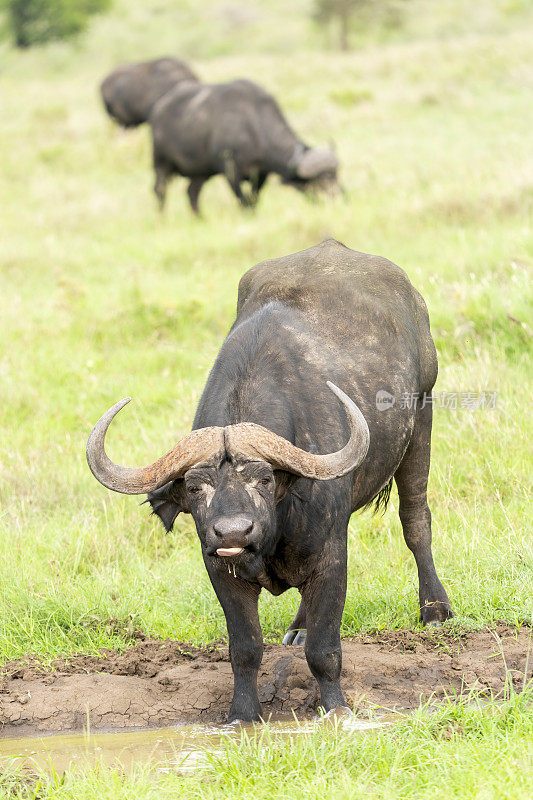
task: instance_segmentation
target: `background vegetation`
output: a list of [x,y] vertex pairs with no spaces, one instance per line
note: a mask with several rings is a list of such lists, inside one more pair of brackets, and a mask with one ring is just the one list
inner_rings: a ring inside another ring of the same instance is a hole
[[[31,651],[42,656],[127,644],[134,628],[200,643],[225,634],[223,616],[206,578],[190,518],[183,517],[168,537],[134,498],[110,494],[92,479],[83,450],[91,424],[116,400],[129,394],[135,399],[113,427],[109,452],[115,460],[133,464],[153,460],[189,429],[206,375],[233,317],[239,276],[257,261],[302,249],[332,235],[353,248],[386,256],[404,268],[427,300],[441,364],[437,392],[498,392],[495,409],[436,408],[430,493],[436,563],[462,624],[479,625],[498,619],[531,623],[533,587],[530,488],[531,297],[533,176],[532,127],[531,3],[519,0],[484,0],[467,6],[458,0],[410,0],[396,28],[369,21],[352,32],[352,52],[338,53],[328,33],[312,21],[312,3],[295,0],[289,16],[279,0],[246,3],[194,2],[116,0],[109,14],[94,17],[83,40],[19,52],[4,44],[0,50],[2,95],[0,204],[3,210],[0,285],[0,525],[1,591],[0,656],[5,660]],[[192,219],[179,180],[172,184],[166,216],[159,217],[152,196],[148,129],[120,132],[104,115],[97,92],[98,81],[119,62],[164,54],[184,56],[207,82],[245,76],[273,91],[296,130],[312,145],[335,139],[348,198],[313,203],[271,178],[255,215],[241,212],[222,178],[211,181],[202,194],[204,219]],[[417,587],[415,564],[403,542],[394,498],[385,516],[357,515],[350,526],[350,574],[343,635],[366,629],[416,625]],[[263,597],[261,611],[266,639],[278,640],[298,604],[295,591],[278,598]],[[337,744],[318,749],[314,766],[298,775],[323,789]],[[478,733],[469,733],[467,748],[444,746],[460,775],[476,766]],[[375,763],[354,767],[373,797],[388,797]],[[524,768],[531,717],[517,756],[507,738],[500,751]],[[424,788],[414,782],[411,797],[437,796],[430,781]],[[359,796],[337,786],[338,797]]]
[[1,0],[0,7],[5,13],[5,27],[17,47],[26,48],[59,39],[67,39],[83,31],[88,24],[90,15],[106,10],[110,4],[111,0]]

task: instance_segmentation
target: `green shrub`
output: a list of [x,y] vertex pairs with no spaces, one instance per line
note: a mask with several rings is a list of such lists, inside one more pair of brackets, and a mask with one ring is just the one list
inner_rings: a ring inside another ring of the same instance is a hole
[[314,0],[311,13],[313,18],[320,26],[332,24],[337,27],[338,45],[340,50],[347,51],[350,47],[350,33],[356,22],[360,28],[373,24],[385,28],[396,28],[401,25],[403,9],[402,8],[403,0]]
[[90,15],[107,10],[111,4],[111,0],[3,0],[3,4],[7,17],[7,25],[16,46],[20,48],[26,48],[56,39],[64,39],[80,33],[85,29]]

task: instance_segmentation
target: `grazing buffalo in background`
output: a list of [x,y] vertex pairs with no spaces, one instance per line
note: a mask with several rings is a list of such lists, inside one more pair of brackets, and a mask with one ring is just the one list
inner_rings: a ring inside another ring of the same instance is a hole
[[[248,80],[236,80],[222,85],[204,85],[196,83],[182,83],[155,105],[150,117],[153,140],[153,158],[156,177],[155,192],[162,209],[165,201],[168,179],[175,174],[189,178],[188,195],[193,212],[198,213],[198,197],[204,183],[214,175],[224,174],[242,206],[254,206],[269,173],[279,173],[283,182],[301,189],[318,189],[338,193],[337,174],[338,161],[334,152],[327,148],[310,148],[299,139],[288,124],[274,98],[258,85]],[[241,184],[248,181],[251,189],[245,195]]]
[[294,586],[300,590],[302,602],[284,642],[304,642],[308,664],[319,685],[325,711],[346,705],[339,683],[341,668],[340,628],[347,583],[347,528],[351,513],[374,502],[386,502],[394,477],[399,493],[399,513],[406,543],[413,553],[418,567],[421,620],[428,625],[453,616],[448,597],[435,571],[431,547],[431,516],[427,501],[432,415],[431,403],[401,403],[400,398],[430,394],[437,376],[437,361],[425,303],[402,270],[386,259],[353,251],[331,239],[302,252],[257,264],[240,281],[236,319],[212,368],[197,409],[192,431],[150,467],[131,468],[114,465],[105,454],[104,442],[109,423],[130,398],[116,404],[96,423],[87,443],[89,468],[104,486],[126,494],[147,493],[153,509],[169,532],[180,512],[191,513],[196,525],[205,565],[226,617],[235,685],[229,720],[257,720],[261,713],[257,690],[257,675],[262,656],[262,639],[257,606],[262,587],[277,595]]
[[100,87],[104,105],[109,115],[123,127],[135,127],[147,121],[153,106],[160,98],[182,80],[197,81],[196,76],[182,60],[166,57],[151,61],[119,66],[105,78]]

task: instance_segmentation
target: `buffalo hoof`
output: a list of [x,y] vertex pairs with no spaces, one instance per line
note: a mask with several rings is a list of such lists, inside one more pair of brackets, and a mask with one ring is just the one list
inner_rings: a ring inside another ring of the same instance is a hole
[[289,630],[285,635],[282,641],[282,645],[304,646],[306,641],[306,629],[301,629],[299,630]]
[[324,720],[329,720],[353,718],[354,715],[352,710],[346,706],[338,706],[318,718]]
[[226,722],[224,727],[229,728],[238,728],[245,727],[253,725],[253,722],[244,720],[237,718]]
[[227,727],[236,727],[249,726],[263,721],[263,719],[260,712],[247,714],[246,713],[236,714],[230,712],[230,713],[226,720],[225,725]]
[[427,627],[439,627],[447,620],[453,617],[454,614],[449,603],[436,601],[430,604],[426,603],[420,610],[420,615],[422,624]]

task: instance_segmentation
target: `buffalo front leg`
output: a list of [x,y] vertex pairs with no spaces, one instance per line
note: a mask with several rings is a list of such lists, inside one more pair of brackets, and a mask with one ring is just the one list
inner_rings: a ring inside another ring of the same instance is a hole
[[268,176],[268,173],[259,172],[255,172],[250,178],[250,185],[251,189],[250,194],[250,202],[249,206],[254,207],[257,205],[259,194]]
[[253,193],[247,196],[243,191],[242,186],[243,176],[235,161],[234,155],[227,151],[224,155],[224,173],[231,188],[243,208],[249,208],[254,206],[255,202],[253,198]]
[[[260,587],[234,576],[230,565],[222,562],[216,565],[206,564],[213,586],[223,609],[228,629],[230,658],[234,677],[234,694],[228,718],[228,723],[238,720],[246,722],[257,721],[261,716],[261,708],[258,696],[257,677],[263,654],[263,642],[258,613],[258,602]],[[212,557],[206,557],[206,561],[212,561]],[[226,572],[227,565],[231,568]]]
[[202,177],[196,177],[191,179],[187,189],[188,198],[193,212],[197,215],[199,214],[199,209],[198,205],[199,195],[201,190],[203,186],[206,181],[206,179]]
[[432,405],[427,405],[418,411],[413,432],[409,445],[402,461],[394,476],[399,494],[399,514],[406,543],[414,555],[418,570],[420,618],[424,625],[437,624],[453,616],[449,599],[437,575],[433,559],[432,550],[431,514],[427,500],[427,486],[430,463],[431,429],[432,425]]
[[154,190],[158,203],[159,210],[162,212],[164,209],[166,198],[168,179],[169,181],[170,174],[167,168],[156,164],[155,167],[155,177]]
[[327,573],[314,574],[306,583],[302,590],[302,596],[305,607],[307,631],[305,643],[305,653],[309,667],[319,686],[322,707],[327,712],[346,705],[340,686],[340,678],[342,659],[340,628],[346,593],[346,550],[335,557],[325,559],[327,566]]
[[252,194],[245,194],[242,189],[241,181],[236,179],[235,181],[230,181],[230,185],[242,208],[250,209],[254,207],[258,198]]

